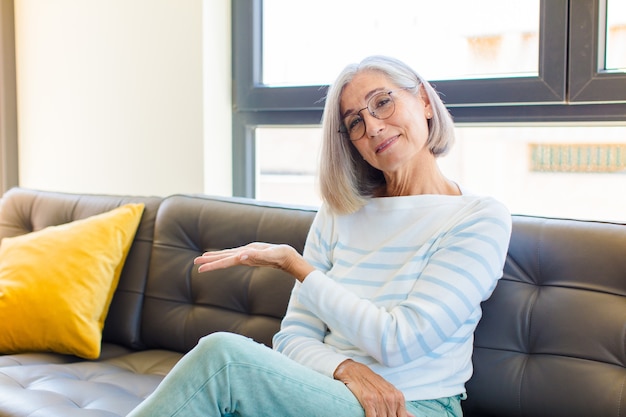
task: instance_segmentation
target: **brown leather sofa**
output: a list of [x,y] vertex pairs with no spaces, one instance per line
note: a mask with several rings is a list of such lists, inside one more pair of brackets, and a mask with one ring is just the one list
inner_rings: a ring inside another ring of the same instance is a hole
[[[264,203],[240,198],[215,198],[202,195],[174,195],[167,198],[68,194],[15,188],[5,194],[0,203],[0,238],[18,235],[97,214],[129,202],[145,202],[145,210],[105,322],[102,353],[97,361],[50,353],[29,353],[0,355],[0,416],[61,417],[124,416],[149,394],[183,354],[193,347],[201,336],[217,331],[238,332],[269,345],[284,313],[293,280],[278,270],[238,268],[198,275],[191,261],[205,250],[231,247],[254,241],[286,242],[301,251],[315,210]],[[513,233],[504,275],[491,298],[484,305],[484,315],[475,334],[474,374],[467,385],[468,399],[463,403],[466,416],[626,417],[626,225],[518,216],[513,216]]]

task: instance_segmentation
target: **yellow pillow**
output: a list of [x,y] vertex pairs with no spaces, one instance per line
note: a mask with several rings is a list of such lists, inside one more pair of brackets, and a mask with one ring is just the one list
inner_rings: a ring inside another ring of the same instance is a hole
[[0,353],[11,353],[31,351],[48,351],[79,356],[88,359],[97,359],[100,354],[102,330],[109,306],[144,209],[144,204],[128,204],[105,213],[58,226],[53,226],[24,235],[3,239],[0,243]]

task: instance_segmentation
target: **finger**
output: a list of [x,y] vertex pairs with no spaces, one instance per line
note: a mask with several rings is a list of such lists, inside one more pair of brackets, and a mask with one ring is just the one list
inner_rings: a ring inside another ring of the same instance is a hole
[[206,272],[221,269],[227,268],[240,264],[237,256],[233,255],[233,256],[224,257],[219,259],[212,260],[205,263],[201,263],[198,269],[198,272]]
[[392,415],[399,417],[414,417],[409,413],[407,411],[404,403],[401,403],[401,404],[397,409],[395,413],[391,414]]
[[243,248],[229,248],[231,249],[226,249],[211,251],[204,252],[201,256],[207,258],[225,256],[231,255],[236,252],[241,250]]
[[227,249],[223,250],[206,252],[202,255],[194,259],[194,264],[201,264],[213,262],[222,259],[234,256],[237,256],[237,254],[242,252],[242,248],[238,248],[236,249]]
[[380,416],[398,417],[407,417],[407,414],[404,396],[401,392],[394,387],[385,383],[385,384],[378,386],[380,400],[378,407],[380,408],[379,413]]
[[380,414],[378,414],[376,408],[373,406],[364,405],[362,404],[365,413],[365,417],[380,417]]
[[220,255],[205,255],[198,257],[194,259],[193,263],[197,265],[209,263],[221,260],[222,259],[234,256],[233,254],[222,254]]
[[410,416],[406,409],[406,406],[404,396],[400,391],[396,391],[395,397],[391,405],[392,409],[390,415],[400,417],[408,417]]

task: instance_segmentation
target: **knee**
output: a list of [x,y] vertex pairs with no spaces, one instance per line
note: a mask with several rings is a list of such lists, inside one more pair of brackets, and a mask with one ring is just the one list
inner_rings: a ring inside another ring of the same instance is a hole
[[244,336],[232,333],[224,332],[216,332],[203,337],[199,341],[195,349],[207,354],[215,356],[217,354],[222,353],[231,355],[245,348],[243,347],[253,340]]

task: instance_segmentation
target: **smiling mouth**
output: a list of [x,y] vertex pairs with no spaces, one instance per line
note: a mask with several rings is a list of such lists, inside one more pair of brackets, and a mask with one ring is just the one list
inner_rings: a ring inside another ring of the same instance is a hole
[[388,139],[378,146],[375,151],[376,154],[380,153],[387,149],[388,147],[398,139],[398,136],[394,136],[394,137]]

